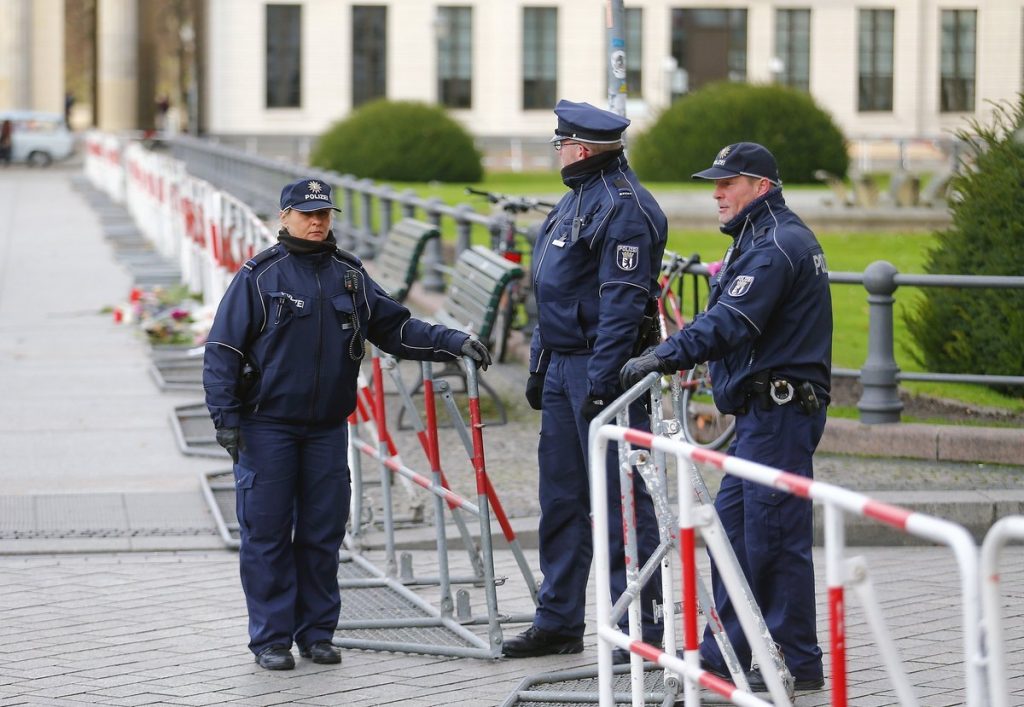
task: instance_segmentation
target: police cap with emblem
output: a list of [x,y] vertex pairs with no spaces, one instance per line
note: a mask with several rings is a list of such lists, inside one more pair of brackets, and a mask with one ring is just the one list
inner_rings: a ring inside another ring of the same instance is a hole
[[740,175],[767,179],[777,186],[781,185],[777,163],[772,153],[760,144],[749,142],[740,142],[725,147],[717,154],[711,167],[691,175],[695,179],[705,179],[714,180],[732,177]]
[[280,198],[280,209],[283,211],[287,209],[293,209],[298,211],[307,212],[330,208],[340,212],[332,200],[332,189],[327,182],[313,178],[305,178],[286,185],[282,190]]
[[628,119],[615,113],[598,108],[588,103],[567,101],[563,99],[558,102],[554,110],[559,121],[550,142],[561,140],[573,140],[581,142],[604,144],[612,144],[620,141],[622,133],[630,123]]

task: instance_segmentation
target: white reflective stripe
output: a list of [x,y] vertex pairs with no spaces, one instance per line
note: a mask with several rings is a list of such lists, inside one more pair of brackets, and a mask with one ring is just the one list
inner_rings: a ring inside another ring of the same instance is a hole
[[772,233],[772,239],[776,246],[785,256],[790,265],[791,271],[795,271],[795,267],[788,253],[782,248],[777,239],[778,220],[771,208],[770,204],[766,200],[765,204],[775,223]]
[[736,312],[746,320],[757,332],[759,336],[762,332],[753,321],[741,310],[725,302],[719,301],[715,304],[720,304],[724,307],[726,307]]
[[283,260],[291,255],[286,250],[285,254],[280,258],[272,263],[257,276],[256,281],[256,286],[257,292],[260,296],[260,302],[263,313],[263,323],[262,323],[258,333],[262,333],[265,329],[268,318],[266,307],[263,300],[262,291],[260,288],[260,278],[268,272],[273,267],[279,264]]
[[626,285],[638,288],[646,294],[649,294],[649,289],[637,284],[625,281],[608,281],[603,283],[599,289],[599,298],[605,287],[609,285],[618,284]]
[[228,344],[222,342],[214,341],[207,341],[206,343],[207,345],[214,344],[225,347],[237,353],[240,357],[244,357],[244,353],[238,349]]

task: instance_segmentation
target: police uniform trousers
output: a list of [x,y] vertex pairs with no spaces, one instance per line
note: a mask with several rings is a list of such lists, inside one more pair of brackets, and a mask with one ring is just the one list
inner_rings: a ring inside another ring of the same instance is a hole
[[[540,568],[543,575],[534,622],[537,627],[563,635],[580,637],[584,634],[586,589],[593,552],[589,478],[587,462],[589,423],[580,412],[588,393],[587,355],[562,354],[554,352],[547,370],[543,392],[541,432],[539,446],[539,497],[541,512],[539,527]],[[620,501],[617,445],[610,445],[608,456],[608,496],[611,590],[612,601],[618,600],[626,585]],[[659,545],[658,529],[651,498],[639,474],[634,471],[635,499],[638,533],[638,550],[643,564]],[[643,639],[659,645],[662,635],[662,625],[653,623],[652,601],[661,602],[660,572],[642,590]],[[635,403],[630,410],[631,426],[649,429],[649,420],[641,405]],[[625,629],[629,622],[624,618],[620,625]]]
[[249,615],[250,649],[256,654],[274,644],[291,647],[293,640],[303,649],[320,640],[332,639],[339,617],[338,553],[345,534],[351,492],[347,456],[347,424],[317,427],[242,419],[239,461],[234,470],[236,481],[236,507],[240,530],[240,575]]
[[[787,666],[797,680],[813,680],[822,677],[822,653],[817,641],[812,542],[812,501],[727,474],[723,480],[714,505],[774,641],[780,645]],[[736,436],[727,453],[813,479],[812,457],[824,429],[826,413],[825,406],[809,416],[795,403],[763,409],[753,402],[749,411],[736,417]],[[747,668],[751,661],[750,645],[740,627],[732,601],[721,582],[716,566],[712,563],[712,579],[716,608],[742,667]],[[710,630],[706,628],[701,649],[702,657],[713,666],[724,669],[724,661]]]

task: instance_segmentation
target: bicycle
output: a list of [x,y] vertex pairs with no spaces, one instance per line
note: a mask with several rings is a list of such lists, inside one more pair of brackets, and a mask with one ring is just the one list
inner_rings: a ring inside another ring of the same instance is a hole
[[[466,193],[484,197],[495,206],[495,216],[490,227],[491,249],[511,262],[524,265],[524,257],[531,253],[537,236],[534,228],[520,229],[516,222],[516,215],[536,210],[555,208],[555,204],[528,197],[515,197],[466,187]],[[504,362],[508,352],[508,340],[513,329],[522,331],[529,336],[536,323],[537,309],[528,268],[524,277],[509,284],[499,301],[495,324],[494,349],[491,353],[495,361]],[[520,249],[518,240],[521,236],[526,241],[527,249]]]
[[[704,362],[673,376],[673,396],[674,412],[681,425],[684,437],[688,443],[707,449],[722,449],[729,443],[735,431],[735,416],[720,413],[714,403],[711,379],[708,364]],[[689,275],[693,281],[692,300],[695,317],[700,299],[699,283],[702,276],[706,279],[707,275],[691,271],[692,266],[701,263],[698,254],[685,258],[667,251],[660,278],[661,290],[658,302],[662,341],[669,336],[668,326],[670,321],[680,331],[686,323],[683,315],[684,285],[685,277]]]

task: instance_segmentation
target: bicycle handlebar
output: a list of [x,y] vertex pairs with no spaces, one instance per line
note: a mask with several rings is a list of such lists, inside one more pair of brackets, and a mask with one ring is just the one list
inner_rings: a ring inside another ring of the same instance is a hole
[[555,204],[537,199],[526,197],[516,197],[503,194],[479,190],[467,186],[465,189],[466,193],[485,197],[489,203],[500,205],[503,210],[512,213],[524,213],[535,209],[539,210],[543,208],[549,209],[554,208]]

